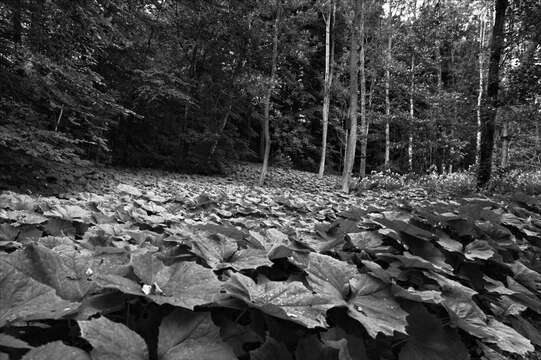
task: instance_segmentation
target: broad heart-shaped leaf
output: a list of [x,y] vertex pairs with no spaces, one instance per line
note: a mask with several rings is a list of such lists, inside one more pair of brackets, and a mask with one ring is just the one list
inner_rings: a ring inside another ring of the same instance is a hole
[[484,240],[475,240],[467,245],[464,250],[464,254],[467,259],[472,260],[480,259],[481,260],[486,260],[492,257],[495,253],[494,249],[490,246],[488,242]]
[[214,325],[212,321],[209,313],[198,313],[187,310],[179,309],[173,312],[163,319],[159,329],[158,350],[158,356],[160,360],[190,360],[194,359],[209,360],[233,360],[237,359],[233,351],[220,337],[219,328]]
[[509,296],[517,302],[529,308],[539,314],[541,314],[541,299],[528,289],[516,281],[512,278],[508,276],[507,279],[507,283],[510,290],[514,292],[514,294]]
[[21,360],[60,360],[58,359],[67,360],[90,360],[90,356],[85,352],[81,349],[65,345],[65,344],[60,341],[55,341],[33,349],[27,353],[25,355]]
[[369,275],[359,273],[356,267],[328,256],[319,254],[309,254],[307,266],[305,270],[308,274],[307,279],[309,284],[317,294],[325,297],[328,301],[324,308],[329,309],[333,307],[348,307],[350,316],[360,322],[371,336],[375,338],[379,332],[392,336],[394,331],[405,332],[406,320],[407,313],[402,310],[391,293],[389,285]]
[[407,314],[399,305],[391,293],[389,285],[385,284],[379,280],[365,274],[361,274],[350,281],[351,289],[351,294],[348,300],[349,315],[361,323],[370,335],[375,338],[379,332],[392,336],[395,331],[405,333],[405,327]]
[[76,205],[69,205],[53,204],[48,210],[44,211],[44,216],[50,217],[54,217],[69,221],[83,222],[87,223],[92,221],[92,213],[88,210]]
[[399,360],[466,360],[470,359],[468,351],[462,342],[456,330],[442,324],[440,320],[435,316],[428,312],[425,307],[419,304],[415,304],[408,309],[409,311],[407,331],[409,335],[409,340],[402,348],[399,355]]
[[508,326],[485,314],[472,298],[477,292],[453,280],[447,278],[438,274],[432,274],[424,272],[426,276],[436,281],[442,289],[442,294],[444,299],[443,304],[450,316],[452,323],[472,335],[487,343],[495,344],[501,349],[508,352],[523,355],[534,350],[534,348],[530,341]]
[[326,309],[327,299],[315,295],[300,282],[280,282],[266,281],[259,284],[254,281],[250,278],[241,274],[233,274],[231,278],[224,285],[224,290],[230,295],[245,302],[246,304],[270,315],[283,319],[292,321],[309,328],[326,327],[325,315]]
[[16,269],[10,264],[0,258],[0,328],[10,322],[25,320],[48,319],[57,319],[75,310],[79,304],[70,302],[57,296],[54,289],[31,278]]
[[250,352],[250,360],[293,360],[293,358],[285,345],[270,337],[267,337],[265,343],[260,347],[254,351]]
[[192,251],[206,262],[211,267],[215,270],[227,268],[232,268],[238,271],[257,268],[261,266],[272,266],[273,263],[270,261],[265,250],[257,249],[249,249],[239,250],[236,241],[220,234],[215,234],[209,236],[197,235],[191,239]]
[[38,281],[54,288],[59,296],[65,299],[73,301],[80,301],[93,286],[92,282],[87,280],[85,273],[88,268],[88,262],[82,257],[71,257],[63,256],[43,246],[31,244],[24,249],[9,255],[7,259],[13,266],[26,275]]
[[119,359],[142,360],[148,360],[148,350],[145,341],[137,334],[124,325],[111,321],[104,317],[87,321],[79,321],[78,323],[81,330],[81,336],[85,339],[92,345],[93,349],[91,353],[93,360],[106,360]]
[[525,265],[519,261],[515,261],[510,267],[513,272],[515,280],[516,280],[523,285],[529,288],[529,289],[538,293],[541,292],[541,274],[529,268]]
[[[120,276],[110,275],[96,276],[95,282],[102,287],[116,289],[127,294],[145,296],[158,304],[169,304],[193,310],[195,306],[212,303],[219,292],[222,284],[211,270],[192,262],[182,262],[167,266],[150,254],[133,257],[133,270],[142,283]],[[156,292],[145,294],[142,290],[143,285],[156,287]]]
[[384,218],[380,218],[374,219],[374,223],[375,222],[387,228],[391,229],[400,234],[423,240],[424,241],[430,241],[437,240],[437,236],[430,232],[411,224],[399,219],[395,219],[395,217],[393,214],[389,214]]
[[24,194],[19,194],[11,192],[3,192],[0,196],[0,208],[8,208],[14,210],[33,210],[36,208],[37,204],[36,200],[32,197],[28,195]]

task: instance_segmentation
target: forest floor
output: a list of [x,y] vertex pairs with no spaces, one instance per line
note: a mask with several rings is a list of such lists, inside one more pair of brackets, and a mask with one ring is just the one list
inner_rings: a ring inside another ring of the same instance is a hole
[[0,360],[4,351],[14,359],[48,353],[53,359],[76,353],[82,359],[113,354],[116,358],[159,359],[209,358],[232,359],[312,359],[314,347],[325,353],[325,359],[441,359],[496,358],[496,350],[511,357],[526,354],[541,345],[541,198],[524,194],[451,196],[419,186],[359,191],[350,195],[338,191],[339,178],[283,169],[271,169],[265,188],[256,186],[260,168],[252,164],[236,165],[225,177],[190,176],[160,171],[85,167],[32,173],[33,183],[10,180],[12,191],[0,193]]

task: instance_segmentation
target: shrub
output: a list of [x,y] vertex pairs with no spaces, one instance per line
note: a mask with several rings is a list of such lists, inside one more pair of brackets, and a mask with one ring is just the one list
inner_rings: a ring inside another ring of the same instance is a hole
[[418,185],[422,187],[432,194],[446,194],[452,196],[463,196],[476,191],[476,183],[475,174],[471,172],[460,172],[449,174],[438,174],[434,172],[430,174],[420,177],[417,181]]
[[359,180],[355,185],[354,189],[361,192],[367,190],[380,190],[393,191],[403,189],[407,182],[405,176],[392,172],[388,171],[386,172],[372,172],[369,176]]
[[509,171],[496,171],[489,185],[490,191],[497,193],[508,193],[520,191],[530,195],[536,195],[541,194],[541,170],[530,171],[526,171],[518,169],[514,169]]

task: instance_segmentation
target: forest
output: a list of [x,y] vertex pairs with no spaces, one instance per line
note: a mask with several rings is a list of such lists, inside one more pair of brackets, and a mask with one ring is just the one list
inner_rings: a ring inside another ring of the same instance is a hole
[[[194,173],[222,173],[224,163],[231,160],[262,161],[267,156],[269,163],[318,173],[342,173],[346,162],[356,177],[387,169],[398,173],[452,172],[470,169],[478,164],[483,123],[487,128],[485,156],[499,168],[539,169],[540,157],[539,40],[541,36],[539,1],[531,0],[506,2],[501,27],[499,50],[494,49],[493,32],[496,10],[492,1],[363,1],[353,7],[351,1],[104,1],[12,1],[2,1],[0,30],[1,122],[0,146],[7,150],[57,161],[88,159],[121,166],[158,168]],[[498,69],[488,69],[496,60]]]
[[541,359],[541,0],[0,0],[0,360],[107,359],[165,360],[463,360]]

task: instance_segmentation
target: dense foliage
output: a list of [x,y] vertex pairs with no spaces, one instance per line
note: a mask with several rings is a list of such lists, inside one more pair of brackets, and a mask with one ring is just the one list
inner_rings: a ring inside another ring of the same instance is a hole
[[[156,167],[204,172],[220,172],[224,159],[258,159],[263,150],[262,127],[265,93],[269,87],[274,23],[279,9],[277,70],[270,110],[273,163],[316,171],[321,149],[321,126],[325,64],[325,18],[328,6],[327,1],[283,0],[279,2],[223,0],[126,1],[6,0],[0,2],[0,145],[2,149],[60,161],[82,158],[133,166]],[[412,145],[412,171],[421,172],[435,166],[439,170],[466,169],[475,162],[479,76],[486,77],[492,4],[486,1],[457,1],[389,2],[370,0],[363,6],[366,103],[368,124],[367,171],[384,167],[385,123],[390,120],[390,168],[402,172],[409,170],[408,146]],[[540,158],[539,123],[539,50],[541,7],[533,1],[512,1],[507,13],[505,54],[502,66],[501,110],[497,120],[496,158],[506,157],[503,166],[537,166]],[[340,171],[343,161],[346,130],[348,126],[350,3],[338,0],[332,19],[332,81],[328,137],[327,170]],[[390,116],[385,115],[385,71],[390,70]],[[390,35],[392,39],[390,62],[386,61],[386,44]],[[392,18],[387,29],[390,3]]]
[[[541,199],[520,194],[490,199],[481,197],[431,201],[421,188],[400,192],[366,191],[364,199],[334,191],[336,179],[318,180],[315,175],[284,173],[280,181],[303,180],[296,184],[276,183],[276,188],[253,188],[217,179],[191,181],[178,175],[118,174],[114,177],[131,182],[106,185],[107,194],[83,193],[61,198],[35,197],[7,192],[0,194],[0,355],[12,359],[107,359],[315,359],[402,359],[500,359],[526,355],[541,345],[539,330],[541,324],[540,275]],[[317,182],[317,192],[305,192],[304,185]]]

